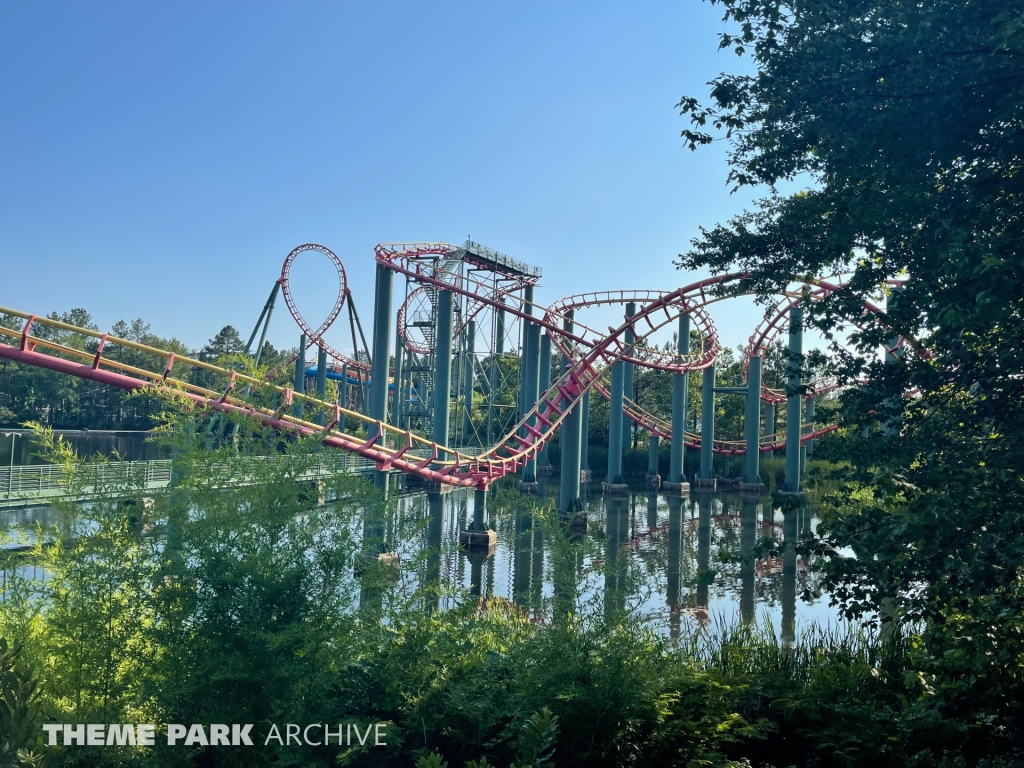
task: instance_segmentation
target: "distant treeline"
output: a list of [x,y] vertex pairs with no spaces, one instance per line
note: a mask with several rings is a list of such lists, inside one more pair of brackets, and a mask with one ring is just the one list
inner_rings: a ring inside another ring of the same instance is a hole
[[[103,384],[0,359],[0,427],[20,426],[28,421],[37,421],[44,425],[60,429],[147,429],[154,426],[153,416],[159,411],[160,405],[150,397],[130,397],[127,392]],[[164,338],[152,333],[150,324],[139,318],[129,322],[120,319],[110,330],[110,335],[212,363],[243,350],[244,343],[236,329],[229,325],[224,327],[200,349],[194,350],[175,337]],[[96,351],[97,342],[76,334],[37,324],[32,327],[33,335],[90,352]],[[153,369],[152,356],[136,350],[112,345],[104,352],[118,362]],[[99,330],[90,313],[81,307],[62,313],[52,312],[48,318],[91,330]],[[292,354],[292,350],[280,350],[265,342],[260,363],[274,367]],[[188,368],[180,373],[193,383],[210,386],[209,373]],[[24,326],[21,318],[0,314],[0,326],[19,330]]]

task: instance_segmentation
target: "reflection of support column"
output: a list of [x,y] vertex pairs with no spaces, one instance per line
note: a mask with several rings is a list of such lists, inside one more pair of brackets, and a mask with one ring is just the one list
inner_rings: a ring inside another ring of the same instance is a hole
[[606,617],[611,617],[615,612],[620,611],[625,607],[625,582],[621,551],[621,546],[628,534],[628,520],[627,499],[620,496],[610,496],[605,499],[608,538],[606,543],[604,600]]
[[[537,402],[538,394],[540,342],[540,326],[527,321],[524,333],[525,348],[524,353],[524,365],[523,388],[521,399],[524,414],[529,412]],[[522,480],[520,484],[520,490],[536,491],[536,458],[532,457],[527,459],[523,469]],[[536,416],[531,416],[527,421],[527,425],[533,428],[536,424]],[[527,437],[530,433],[524,428],[520,434],[532,443],[536,441]]]
[[488,556],[494,553],[496,546],[497,532],[488,528],[485,522],[485,514],[487,495],[487,490],[476,488],[474,492],[474,501],[473,520],[466,530],[461,531],[459,538],[462,546],[472,551],[481,552]]
[[740,544],[741,564],[740,569],[741,577],[740,612],[742,621],[748,622],[754,620],[754,587],[755,565],[753,555],[753,549],[756,543],[758,522],[757,517],[758,498],[746,496],[742,498],[741,539]]
[[[631,400],[634,398],[634,383],[635,367],[632,362],[623,361],[623,387],[624,395]],[[623,452],[630,449],[632,445],[631,434],[633,425],[624,410],[620,411],[622,420],[622,448]],[[635,340],[635,334],[631,326],[625,333],[625,341],[628,354],[632,354]],[[632,318],[636,312],[636,304],[630,301],[625,308],[625,315],[626,319]]]
[[[774,443],[776,430],[776,407],[774,402],[766,402],[764,408],[764,417],[765,425],[764,432]],[[765,458],[774,458],[775,454],[774,450],[765,451]]]
[[789,369],[786,423],[786,460],[784,493],[799,493],[801,489],[800,462],[801,410],[802,397],[799,391],[801,384],[802,352],[802,310],[798,307],[791,307],[789,315]]
[[796,569],[797,559],[795,547],[797,536],[797,522],[798,510],[790,508],[784,511],[784,526],[783,530],[784,538],[782,580],[782,615],[781,638],[783,645],[792,646],[795,640],[796,575]]
[[[305,334],[300,334],[298,352],[298,356],[295,361],[294,384],[294,390],[296,394],[303,394],[305,391],[305,366],[306,338]],[[303,413],[303,404],[302,400],[297,399],[294,406],[293,411],[294,416],[301,418]]]
[[[317,359],[316,390],[317,398],[321,400],[325,399],[326,393],[326,376],[327,358],[326,351],[322,348],[318,346]],[[316,421],[320,426],[324,424],[325,414],[321,411],[317,416]]]
[[524,607],[529,605],[529,594],[531,578],[531,546],[533,538],[532,523],[532,513],[527,509],[517,508],[515,520],[515,536],[513,546],[513,563],[512,598],[517,605]]
[[[551,384],[551,338],[546,331],[541,337],[540,346],[540,358],[538,392],[537,399],[547,392]],[[548,456],[548,443],[545,441],[538,456],[538,470],[545,474],[550,474],[551,468]]]
[[625,483],[622,473],[623,419],[622,415],[624,387],[624,364],[621,360],[612,364],[611,377],[608,459],[608,465],[604,488],[609,491],[609,486],[619,486]]
[[661,478],[659,472],[659,461],[660,457],[659,440],[658,435],[652,434],[649,437],[649,446],[648,467],[647,474],[645,478],[646,487],[656,489],[660,487],[661,483]]
[[760,493],[763,489],[759,475],[760,408],[761,374],[762,358],[756,354],[748,358],[748,376],[745,407],[744,426],[746,449],[744,474],[740,489]]
[[403,388],[403,367],[405,353],[401,338],[401,330],[396,321],[396,332],[394,358],[394,369],[391,396],[391,424],[402,429],[404,419]]
[[710,366],[703,370],[702,395],[700,470],[696,482],[696,487],[714,490],[716,486],[713,464],[713,452],[715,405],[715,390],[716,364],[713,360]]
[[648,529],[651,530],[658,528],[658,494],[654,492],[648,492],[647,497],[647,521]]
[[386,502],[379,496],[364,508],[361,552],[357,559],[356,574],[365,577],[360,594],[360,609],[375,612],[380,611],[382,603],[382,579],[386,578],[382,565],[389,568],[397,566],[397,555],[385,554],[385,522]]
[[582,402],[581,429],[581,469],[585,480],[589,481],[591,478],[591,471],[589,465],[589,436],[590,414],[590,391],[588,390],[584,395]]
[[542,525],[533,525],[532,550],[532,563],[530,581],[530,604],[533,609],[539,609],[543,599],[544,564],[544,531]]
[[[388,395],[390,328],[393,276],[392,271],[379,264],[376,268],[377,275],[375,296],[371,382],[369,416],[383,424],[388,420],[387,407]],[[384,471],[374,470],[374,479],[376,487],[386,492],[387,488],[388,473]],[[380,443],[384,443],[384,435],[378,435],[375,425],[370,427],[370,437],[377,436]]]
[[438,308],[437,317],[438,326],[435,349],[434,398],[433,406],[434,412],[431,439],[442,445],[447,445],[449,441],[449,428],[450,418],[449,405],[451,386],[453,318],[453,295],[451,291],[442,290],[437,293]]
[[[563,517],[572,517],[585,523],[586,519],[580,500],[581,424],[581,408],[579,403],[566,414],[560,428],[561,462],[559,504],[559,511]],[[574,312],[570,310],[564,315],[563,329],[572,334],[573,328]],[[572,359],[564,355],[562,359],[563,370],[568,371],[573,365]],[[560,407],[564,409],[569,408],[569,399],[561,398]]]
[[475,320],[470,320],[467,325],[465,352],[464,392],[463,396],[464,404],[464,417],[462,425],[462,438],[461,442],[464,446],[472,436],[473,432],[472,419],[472,407],[475,376],[475,347],[476,325]]
[[710,571],[711,513],[712,497],[702,493],[696,500],[696,505],[698,509],[698,545],[696,598],[695,606],[698,610],[697,615],[705,621],[708,617],[708,602],[709,584],[713,579],[713,575]]
[[[689,484],[686,480],[684,464],[685,458],[685,429],[688,405],[688,373],[673,374],[672,415],[672,433],[670,449],[670,468],[667,482],[663,484],[663,490],[674,492],[689,491]],[[684,314],[680,316],[677,341],[677,352],[681,359],[689,355],[690,343],[690,317]]]
[[487,559],[487,555],[481,552],[471,551],[467,554],[470,564],[470,586],[469,593],[471,597],[482,597],[482,585],[483,565]]
[[669,535],[667,547],[667,601],[669,612],[670,637],[675,638],[680,635],[680,583],[681,575],[680,571],[682,546],[682,498],[676,494],[667,497],[669,512]]
[[429,515],[427,527],[426,582],[428,586],[427,592],[430,610],[439,609],[442,589],[441,578],[441,551],[444,513],[443,508],[443,495],[436,493],[427,493]]

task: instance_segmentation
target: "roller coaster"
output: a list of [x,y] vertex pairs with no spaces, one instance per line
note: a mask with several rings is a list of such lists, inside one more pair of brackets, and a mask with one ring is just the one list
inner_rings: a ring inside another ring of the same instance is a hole
[[[610,403],[607,493],[624,488],[621,469],[623,444],[631,423],[649,435],[648,485],[679,494],[690,488],[683,461],[686,447],[700,452],[700,470],[690,479],[700,488],[716,488],[712,455],[745,456],[740,490],[759,491],[758,455],[794,446],[806,446],[838,425],[814,425],[813,397],[836,385],[802,380],[802,301],[822,299],[842,287],[842,280],[795,277],[749,339],[742,387],[716,387],[716,362],[722,347],[709,310],[716,304],[743,294],[745,274],[727,274],[700,280],[671,291],[624,290],[572,295],[543,308],[532,301],[542,270],[468,240],[460,246],[444,243],[386,243],[375,247],[376,279],[371,346],[367,343],[340,258],[323,245],[304,244],[289,252],[245,348],[248,354],[258,333],[257,364],[279,293],[301,332],[298,355],[265,378],[246,374],[238,366],[218,365],[2,306],[0,311],[22,320],[21,329],[0,328],[2,358],[129,390],[156,390],[172,393],[194,408],[241,415],[281,432],[313,436],[327,446],[371,458],[386,489],[388,473],[401,472],[437,486],[471,487],[483,492],[497,480],[520,472],[527,487],[546,466],[547,443],[560,433],[560,510],[570,513],[579,509],[581,470],[585,470],[590,397],[593,393]],[[298,258],[316,254],[328,259],[338,274],[338,294],[330,314],[315,327],[301,314],[292,291],[291,271]],[[667,422],[628,397],[637,366],[673,375],[672,419]],[[720,393],[745,397],[744,441],[720,440],[714,434],[715,399]],[[762,360],[783,329],[789,330],[787,390],[771,389],[761,379]],[[703,370],[700,432],[687,432],[689,373]],[[607,306],[624,308],[620,324],[602,330],[583,325],[576,314]],[[352,351],[341,351],[324,338],[347,308]],[[786,451],[786,493],[801,493],[801,451]],[[670,442],[672,466],[664,483],[657,473],[660,440]],[[120,346],[143,353],[146,367],[125,364],[110,353]],[[675,333],[675,350],[656,347],[651,338],[664,328]],[[786,402],[785,434],[775,433],[774,406]],[[405,279],[404,298],[396,312],[392,310],[395,277]],[[206,387],[194,383],[191,371],[207,371]],[[884,313],[880,307],[865,302],[863,313]],[[294,366],[294,379],[283,380],[284,373]],[[552,352],[561,357],[552,373]],[[315,347],[316,363],[305,359]],[[336,382],[329,397],[327,380]]]

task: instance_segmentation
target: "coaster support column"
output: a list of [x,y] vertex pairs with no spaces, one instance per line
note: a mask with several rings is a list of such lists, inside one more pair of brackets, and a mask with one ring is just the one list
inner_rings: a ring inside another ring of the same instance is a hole
[[394,361],[393,387],[392,394],[391,423],[398,428],[402,428],[404,419],[403,408],[403,398],[404,394],[403,383],[403,372],[404,354],[401,331],[396,322]]
[[467,335],[465,349],[465,376],[463,397],[464,401],[464,416],[462,428],[463,432],[463,446],[471,437],[473,432],[472,421],[472,408],[475,374],[475,350],[476,320],[470,320],[467,325]]
[[[632,362],[622,361],[623,369],[623,388],[624,398],[633,399],[634,395],[635,366]],[[633,426],[623,407],[621,412],[622,420],[622,448],[623,452],[632,448],[631,434]],[[625,340],[627,353],[632,355],[634,351],[635,333],[630,326],[625,333]],[[626,303],[625,314],[626,319],[632,318],[636,312],[636,305],[632,302]]]
[[[524,366],[523,387],[521,396],[522,410],[524,415],[532,409],[538,398],[538,376],[540,344],[540,326],[526,320],[526,325],[524,333],[524,347],[523,362]],[[536,484],[536,456],[527,459],[523,469],[522,482],[526,484]],[[535,426],[536,418],[532,417],[526,422],[530,426]],[[526,439],[529,433],[523,428],[521,435]]]
[[801,386],[802,350],[802,310],[798,307],[791,307],[789,314],[789,331],[788,392],[786,422],[785,477],[784,491],[790,493],[799,493],[801,489],[800,464],[801,412],[803,398],[799,391]]
[[[580,413],[581,407],[577,405],[568,412],[562,422],[560,429],[561,463],[559,503],[559,510],[563,516],[570,517],[580,512],[583,508],[580,501],[581,453],[580,447],[581,437],[581,422]],[[565,316],[562,327],[570,333],[574,332],[574,311],[568,311]],[[563,371],[567,371],[573,367],[573,360],[567,356],[562,356]],[[569,401],[563,397],[560,404],[563,409],[568,407]]]
[[[540,361],[539,370],[538,393],[535,400],[539,400],[542,394],[547,392],[551,384],[551,338],[547,331],[541,335],[540,344]],[[538,456],[538,464],[545,467],[549,467],[548,452],[548,443],[545,441]]]
[[760,485],[759,470],[760,407],[762,358],[756,354],[748,359],[748,374],[744,421],[744,427],[746,447],[745,464],[743,483],[750,486]]
[[[326,396],[326,377],[327,355],[325,350],[318,346],[317,361],[316,388],[317,399],[324,400]],[[316,416],[316,423],[323,426],[325,416],[322,411]]]
[[[295,361],[294,382],[294,390],[296,394],[305,394],[305,366],[306,338],[305,334],[300,334],[298,352],[298,356]],[[303,401],[297,398],[293,410],[293,415],[298,418],[301,418],[303,414]]]
[[[688,489],[684,470],[685,450],[685,429],[688,407],[688,391],[689,373],[675,373],[673,377],[672,416],[672,431],[670,447],[670,466],[668,482],[674,485],[678,484],[680,491]],[[679,319],[677,346],[677,352],[681,361],[689,356],[690,348],[690,315],[682,314]]]
[[433,418],[431,439],[441,445],[448,445],[449,441],[451,376],[452,364],[453,329],[453,292],[441,289],[437,294],[438,305],[435,356]]
[[623,440],[622,435],[623,421],[624,370],[622,361],[618,361],[613,364],[611,374],[608,458],[608,465],[606,477],[606,484],[620,484],[624,482],[622,475],[622,458]]
[[716,360],[709,366],[703,370],[702,395],[701,436],[700,469],[698,479],[703,481],[712,488],[714,487],[713,450],[714,432]]
[[[374,313],[373,346],[371,366],[370,417],[382,424],[387,422],[388,381],[389,371],[389,349],[391,333],[390,327],[393,280],[393,272],[378,263],[376,267],[376,283]],[[374,470],[375,486],[386,491],[388,473],[384,471]],[[369,430],[369,437],[376,436],[382,445],[385,441],[385,436],[377,433],[376,425],[370,425]]]

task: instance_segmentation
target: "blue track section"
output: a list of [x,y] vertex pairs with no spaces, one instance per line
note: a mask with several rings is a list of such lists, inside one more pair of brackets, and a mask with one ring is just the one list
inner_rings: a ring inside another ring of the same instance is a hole
[[[343,378],[341,374],[329,369],[326,373],[326,378],[339,381]],[[305,374],[307,378],[316,378],[318,371],[316,366],[305,369]],[[360,379],[350,375],[346,377],[349,384],[356,385],[361,385]],[[388,387],[389,391],[393,391],[394,387],[394,382],[389,382]],[[417,391],[413,387],[412,392],[413,397],[418,399]],[[368,388],[372,385],[372,381],[368,379],[366,383]]]

